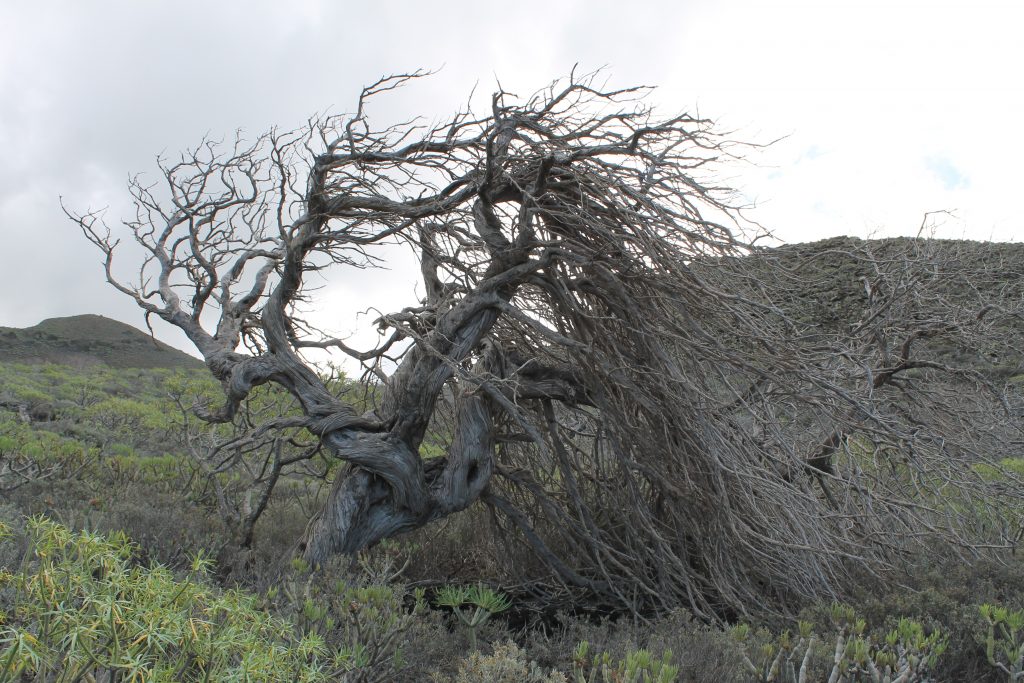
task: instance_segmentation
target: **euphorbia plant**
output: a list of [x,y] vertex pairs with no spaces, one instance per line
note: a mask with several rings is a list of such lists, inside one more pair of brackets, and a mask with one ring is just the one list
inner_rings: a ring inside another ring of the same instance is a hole
[[979,607],[979,611],[989,626],[986,641],[986,653],[989,663],[1006,673],[1010,683],[1024,680],[1024,610],[1014,610],[989,604],[984,604]]
[[477,644],[477,630],[493,615],[508,609],[512,602],[503,594],[481,584],[471,586],[445,586],[438,591],[434,603],[439,606],[450,607],[460,623],[465,626],[469,634],[471,649],[475,651]]

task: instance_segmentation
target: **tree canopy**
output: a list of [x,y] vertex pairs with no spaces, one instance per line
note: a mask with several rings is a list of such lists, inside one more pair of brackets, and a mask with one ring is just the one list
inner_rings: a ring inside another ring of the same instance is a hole
[[[269,419],[259,430],[306,428],[344,467],[301,543],[308,560],[352,552],[481,503],[493,510],[498,524],[531,548],[555,578],[609,604],[641,611],[686,606],[706,616],[786,605],[798,598],[835,594],[853,567],[882,572],[944,542],[959,548],[1008,545],[1017,526],[991,509],[1008,490],[991,486],[975,465],[1011,455],[1021,442],[1017,387],[976,366],[966,370],[933,353],[936,338],[969,349],[1020,312],[988,301],[988,292],[962,293],[990,270],[934,260],[925,241],[882,255],[844,246],[864,295],[863,319],[851,326],[827,327],[792,307],[793,286],[822,280],[815,263],[794,265],[754,246],[761,231],[746,221],[735,195],[716,178],[744,150],[707,120],[686,114],[662,118],[647,105],[645,89],[608,90],[593,76],[568,78],[524,99],[499,90],[485,114],[466,109],[439,125],[417,120],[379,128],[369,116],[374,100],[422,74],[389,76],[364,89],[352,114],[313,118],[303,128],[220,144],[208,139],[173,162],[161,159],[158,185],[135,178],[128,185],[137,211],[123,226],[145,252],[136,278],[124,278],[114,261],[120,244],[99,213],[71,214],[103,256],[108,280],[143,309],[184,330],[224,389],[224,404],[195,408],[208,421],[231,421],[254,386],[274,382],[300,402],[302,415]],[[375,348],[359,349],[317,331],[298,311],[315,303],[310,273],[376,267],[384,244],[410,246],[419,261],[423,298],[376,320],[383,337]],[[346,354],[365,367],[375,403],[365,411],[333,393],[303,354],[316,347]],[[919,296],[921,280],[947,279],[960,298]],[[443,454],[422,447],[439,435]]]

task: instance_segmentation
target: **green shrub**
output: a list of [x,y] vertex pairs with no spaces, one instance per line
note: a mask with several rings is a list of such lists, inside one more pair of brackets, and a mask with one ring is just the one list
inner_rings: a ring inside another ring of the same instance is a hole
[[445,586],[438,591],[434,601],[436,605],[451,608],[457,619],[468,632],[471,650],[477,650],[477,630],[492,616],[509,608],[511,603],[507,596],[481,584],[471,586]]
[[[537,664],[529,660],[525,652],[511,641],[501,644],[495,645],[493,654],[487,655],[474,651],[460,663],[454,683],[566,683],[567,679],[563,674],[555,671],[545,674]],[[448,680],[440,676],[435,676],[434,680],[438,682]]]
[[617,661],[607,652],[597,653],[591,659],[589,643],[582,641],[575,651],[572,679],[572,683],[673,683],[676,679],[680,669],[672,664],[672,651],[665,651],[660,658],[653,656],[650,651],[643,649],[628,652],[624,658]]
[[4,572],[0,581],[14,587],[13,604],[0,637],[0,682],[7,683],[31,676],[36,680],[106,680],[167,682],[176,681],[333,681],[353,652],[329,649],[318,634],[300,634],[292,623],[261,611],[254,596],[237,590],[220,591],[208,584],[205,573],[208,562],[200,556],[194,559],[191,576],[178,580],[164,567],[145,568],[133,561],[133,548],[123,533],[106,537],[85,532],[79,534],[39,517],[27,524],[32,549],[16,572]]
[[[741,624],[733,628],[733,635],[744,648],[744,659],[749,674],[759,683],[802,683],[809,680],[882,683],[910,683],[930,681],[937,668],[938,659],[947,648],[948,640],[937,628],[928,633],[920,622],[900,617],[894,628],[880,633],[867,631],[867,622],[847,606],[835,604],[830,609],[833,629],[829,636],[820,637],[815,634],[811,622],[800,621],[796,634],[786,630],[773,637],[765,628],[754,632],[747,624]],[[826,648],[815,647],[822,642]]]
[[806,680],[814,664],[812,656],[815,652],[815,646],[820,642],[812,631],[812,625],[808,622],[800,621],[795,634],[785,629],[776,638],[766,629],[753,630],[746,624],[740,624],[732,629],[732,634],[744,649],[743,660],[748,673],[759,683],[771,683],[777,681],[792,683],[802,680]]
[[727,632],[720,628],[696,621],[685,609],[676,611],[645,621],[622,618],[596,621],[586,616],[559,615],[544,625],[531,628],[523,634],[525,650],[540,666],[568,672],[580,664],[575,657],[578,643],[588,641],[590,651],[606,653],[614,661],[623,661],[632,653],[641,648],[653,653],[669,651],[678,654],[671,666],[678,667],[678,680],[688,683],[717,683],[748,680],[740,646]]
[[[896,615],[906,615],[925,625],[933,625],[948,637],[948,649],[943,653],[936,675],[937,680],[951,682],[993,683],[1007,679],[987,661],[985,640],[988,627],[978,608],[979,603],[1013,606],[1024,605],[1024,565],[1018,557],[1008,556],[1001,561],[980,558],[969,561],[952,554],[943,562],[916,562],[903,580],[883,583],[865,581],[850,599],[868,623],[890,630],[897,625]],[[831,626],[830,606],[824,605],[809,609],[802,613],[803,618],[813,622],[821,634]]]
[[394,681],[408,666],[406,655],[406,642],[427,611],[424,589],[408,592],[403,586],[366,583],[358,576],[346,576],[346,572],[335,566],[326,571],[311,573],[307,564],[301,558],[292,561],[292,573],[282,581],[282,587],[271,587],[266,594],[268,604],[291,618],[303,634],[313,634],[346,655],[339,663],[347,683],[379,683]]
[[979,607],[979,612],[987,623],[988,629],[985,637],[986,655],[989,663],[1007,675],[1008,683],[1015,683],[1024,679],[1024,610],[1014,610],[986,603]]

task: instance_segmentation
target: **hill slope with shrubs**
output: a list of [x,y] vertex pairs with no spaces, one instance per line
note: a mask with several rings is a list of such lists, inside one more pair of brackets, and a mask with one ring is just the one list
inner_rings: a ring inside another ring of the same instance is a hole
[[[241,680],[258,665],[266,672],[288,669],[286,680],[526,682],[879,680],[1006,681],[1024,669],[1024,611],[1024,566],[1016,555],[982,560],[951,555],[945,562],[900,560],[912,569],[895,583],[864,574],[840,596],[847,604],[807,604],[800,615],[778,615],[754,623],[698,624],[685,612],[646,616],[646,621],[573,609],[572,593],[552,602],[557,586],[542,586],[537,563],[480,504],[441,523],[314,572],[294,557],[298,538],[338,472],[309,435],[296,431],[276,440],[260,440],[251,429],[264,418],[296,410],[287,394],[261,386],[234,424],[209,426],[194,419],[193,405],[216,400],[220,390],[197,359],[155,345],[144,333],[95,315],[45,321],[29,330],[0,329],[0,519],[5,540],[0,545],[0,682],[57,676],[121,680],[146,670],[145,680]],[[723,287],[747,296],[759,290],[808,335],[853,331],[875,312],[871,289],[893,285],[897,265],[910,275],[917,314],[928,319],[954,310],[959,321],[988,316],[977,302],[998,300],[1005,311],[1019,310],[1024,294],[1024,247],[929,241],[905,270],[909,241],[839,239],[772,250],[739,269],[722,268]],[[1020,383],[1022,318],[1009,315],[995,328],[1003,338],[989,347],[944,344],[941,338],[921,340],[928,359],[975,369],[991,382]],[[373,390],[331,370],[331,388],[354,403],[373,401]],[[933,275],[936,262],[953,262],[990,274],[969,284]],[[56,574],[65,577],[59,595],[45,588]],[[110,610],[123,610],[115,628],[103,620]],[[439,429],[430,442],[443,448],[445,433]],[[219,656],[205,658],[201,650],[215,647]]]
[[167,368],[196,369],[204,367],[198,359],[154,339],[147,334],[129,325],[99,315],[85,314],[76,316],[47,319],[32,327],[22,329],[0,327],[0,362],[15,363],[52,363],[80,367],[105,366],[116,368]]

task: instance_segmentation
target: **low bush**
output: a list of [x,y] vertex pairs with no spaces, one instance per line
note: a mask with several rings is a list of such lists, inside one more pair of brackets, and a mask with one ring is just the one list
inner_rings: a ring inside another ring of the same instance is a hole
[[406,645],[427,611],[424,589],[407,591],[404,586],[367,583],[365,577],[336,565],[315,573],[299,558],[292,562],[291,572],[283,578],[280,585],[267,589],[265,605],[276,612],[288,616],[298,627],[302,634],[319,636],[329,646],[350,655],[343,663],[347,681],[354,683],[380,683],[394,681],[409,668]]
[[[985,643],[988,627],[978,608],[980,604],[990,603],[1016,609],[1024,607],[1024,563],[1018,557],[1008,556],[1002,561],[976,559],[969,562],[952,555],[947,561],[941,563],[919,564],[898,583],[879,584],[865,580],[860,588],[854,589],[850,601],[865,620],[880,629],[890,630],[896,626],[899,615],[905,615],[931,628],[939,629],[948,639],[948,647],[942,655],[935,676],[937,681],[984,683],[994,683],[1007,680],[987,659]],[[816,631],[825,632],[830,625],[829,604],[806,609],[801,616],[815,625]]]
[[800,683],[817,680],[875,683],[923,683],[933,680],[932,676],[938,669],[939,658],[946,650],[948,639],[937,629],[926,630],[922,623],[903,617],[899,618],[895,627],[887,631],[869,631],[865,620],[848,606],[833,604],[830,609],[831,630],[820,634],[815,632],[812,623],[805,621],[799,622],[796,631],[784,630],[776,635],[765,629],[753,629],[745,623],[732,628],[733,635],[743,648],[743,660],[750,680],[760,683]]
[[469,636],[471,650],[477,650],[477,630],[494,615],[506,610],[512,605],[507,596],[481,584],[473,586],[445,586],[438,591],[435,600],[436,605],[450,608],[458,621],[466,630]]
[[990,664],[1005,674],[1010,683],[1024,680],[1024,610],[1013,610],[989,604],[983,604],[978,608],[988,627],[985,642],[987,659]]
[[333,681],[357,655],[349,649],[331,650],[317,634],[301,634],[292,623],[261,610],[254,596],[237,590],[221,591],[211,586],[205,577],[206,561],[196,557],[189,577],[177,580],[164,566],[147,568],[133,561],[134,548],[121,533],[106,537],[86,532],[76,533],[48,520],[33,518],[27,526],[32,548],[15,572],[4,570],[0,583],[13,589],[11,603],[1,615],[4,623],[0,638],[0,683],[11,683],[31,676],[35,680],[108,680],[168,682],[206,681]]
[[720,683],[724,681],[744,681],[745,674],[740,645],[722,629],[695,621],[687,612],[680,610],[642,623],[625,618],[613,621],[609,619],[595,621],[584,616],[559,615],[554,623],[544,628],[533,628],[523,634],[526,652],[541,666],[571,673],[580,667],[578,644],[588,642],[588,652],[598,652],[615,662],[624,661],[641,648],[654,653],[669,651],[675,653],[672,665],[678,669],[677,680],[689,683]]
[[[511,640],[495,646],[492,654],[487,655],[474,651],[460,663],[454,683],[568,683],[565,675],[556,671],[546,673],[534,662],[529,660],[527,654]],[[437,683],[447,683],[453,679],[435,673],[431,679]]]

